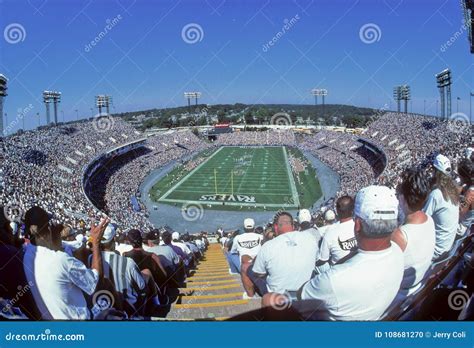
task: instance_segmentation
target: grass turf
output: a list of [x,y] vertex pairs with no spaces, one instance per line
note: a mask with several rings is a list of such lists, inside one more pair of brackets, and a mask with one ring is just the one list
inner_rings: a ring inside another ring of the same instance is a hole
[[[280,208],[286,208],[311,207],[313,203],[321,197],[321,189],[314,169],[300,151],[294,148],[276,147],[222,147],[212,152],[206,151],[192,160],[199,164],[192,170],[187,169],[187,164],[180,165],[155,184],[150,192],[151,198],[156,202],[172,204],[199,203],[212,209],[237,210],[248,207],[260,210],[276,210]],[[294,174],[289,164],[289,156],[307,164],[306,170]]]

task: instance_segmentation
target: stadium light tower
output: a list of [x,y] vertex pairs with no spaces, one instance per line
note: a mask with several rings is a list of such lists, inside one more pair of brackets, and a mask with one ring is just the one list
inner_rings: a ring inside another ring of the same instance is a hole
[[99,116],[103,115],[102,114],[102,108],[105,107],[107,115],[109,114],[110,106],[110,105],[112,102],[112,97],[107,95],[97,95],[95,98],[95,102],[96,106],[99,110]]
[[322,98],[323,113],[324,113],[325,105],[325,98],[328,94],[328,93],[327,89],[324,89],[316,88],[311,90],[311,94],[315,97],[315,107],[318,103],[318,96],[321,96]]
[[46,112],[46,125],[49,125],[50,121],[50,107],[51,99],[49,93],[51,92],[47,91],[43,91],[43,100],[45,104]]
[[[437,82],[437,86],[439,90],[440,94],[441,106],[441,118],[446,119],[451,116],[451,83],[452,85],[451,77],[451,73],[449,69],[446,69],[441,72],[435,75]],[[446,100],[445,98],[446,95]]]
[[2,74],[0,74],[0,138],[2,138],[4,133],[4,122],[3,120],[4,116],[3,109],[4,99],[7,95],[7,85],[8,79]]
[[404,103],[404,113],[408,113],[408,102],[411,98],[410,87],[407,85],[398,85],[400,86],[395,86],[393,90],[393,95],[394,99],[397,103],[397,112],[401,112],[401,102],[403,99]]
[[401,99],[404,100],[404,113],[407,113],[408,111],[408,102],[411,98],[410,86],[406,85],[402,85],[404,86],[401,86]]
[[393,88],[393,95],[395,102],[396,100],[397,106],[397,112],[400,112],[401,108],[400,104],[401,98],[401,86],[397,86]]
[[188,102],[188,110],[190,113],[191,109],[191,100],[193,97],[193,92],[185,92],[184,95]]

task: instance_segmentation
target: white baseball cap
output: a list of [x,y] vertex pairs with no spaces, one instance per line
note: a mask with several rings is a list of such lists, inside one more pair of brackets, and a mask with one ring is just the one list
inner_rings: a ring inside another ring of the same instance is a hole
[[179,240],[180,235],[179,232],[173,232],[172,235],[172,240]]
[[445,156],[441,154],[438,154],[435,158],[433,162],[433,166],[438,170],[448,175],[451,173],[452,169],[450,159]]
[[114,238],[116,234],[116,228],[113,224],[109,224],[106,228],[103,235],[101,242],[103,244],[105,244],[111,242]]
[[330,209],[329,209],[325,212],[324,217],[324,219],[327,221],[331,221],[335,220],[336,217],[334,211]]
[[377,186],[374,185],[363,188],[356,195],[354,214],[358,217],[364,220],[390,220],[397,219],[398,215],[398,209],[399,203],[394,191],[385,186]]
[[304,222],[311,222],[312,218],[310,211],[307,209],[302,209],[299,211],[298,218],[300,224]]
[[244,221],[244,228],[247,229],[253,229],[255,225],[255,221],[251,218],[246,218]]

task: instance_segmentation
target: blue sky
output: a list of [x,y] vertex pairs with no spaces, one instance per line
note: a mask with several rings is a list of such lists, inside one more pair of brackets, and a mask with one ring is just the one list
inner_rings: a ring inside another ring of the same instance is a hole
[[[27,129],[37,125],[36,114],[45,115],[40,92],[46,89],[62,91],[63,97],[60,107],[66,120],[75,120],[77,109],[80,116],[91,117],[95,94],[112,94],[116,112],[185,105],[183,91],[202,91],[202,103],[283,103],[306,104],[314,103],[309,91],[315,87],[328,88],[327,103],[339,103],[380,108],[391,103],[393,85],[410,83],[413,97],[412,108],[414,112],[435,114],[438,95],[434,75],[449,66],[453,74],[453,112],[456,112],[456,98],[460,96],[459,111],[469,114],[469,91],[474,89],[474,55],[470,55],[466,34],[462,27],[462,16],[460,0],[444,0],[296,0],[103,0],[89,1],[67,0],[0,0],[0,71],[10,79],[4,110],[12,123],[19,109],[24,110]],[[182,36],[183,28],[189,24],[198,30],[197,43]],[[360,35],[363,27],[374,28],[375,37]],[[450,46],[444,46],[451,38],[453,42]],[[273,40],[273,46],[263,46]],[[95,46],[86,46],[96,40]],[[20,36],[14,36],[14,28]]]

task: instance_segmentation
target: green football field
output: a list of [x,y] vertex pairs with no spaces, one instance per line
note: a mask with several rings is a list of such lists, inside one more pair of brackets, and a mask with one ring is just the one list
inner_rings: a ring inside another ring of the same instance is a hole
[[311,165],[297,175],[291,171],[289,157],[306,160],[298,150],[281,147],[221,147],[212,152],[208,151],[194,159],[198,165],[191,170],[186,170],[185,164],[175,169],[155,184],[150,193],[153,200],[164,203],[175,204],[200,204],[216,209],[235,210],[250,207],[261,209],[275,210],[281,208],[288,208],[309,207],[321,196],[321,190],[314,170]]

